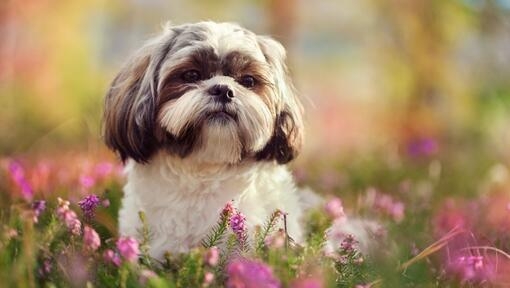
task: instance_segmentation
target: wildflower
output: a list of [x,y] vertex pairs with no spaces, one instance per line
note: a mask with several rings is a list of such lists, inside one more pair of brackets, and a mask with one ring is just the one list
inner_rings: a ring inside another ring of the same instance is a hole
[[80,201],[78,203],[84,214],[86,218],[90,220],[94,218],[95,212],[96,207],[100,204],[100,199],[97,195],[93,194],[87,196]]
[[489,280],[494,276],[495,272],[493,268],[484,256],[478,255],[459,255],[449,266],[449,272],[458,277],[464,282],[484,282]]
[[236,212],[233,216],[230,217],[229,223],[230,227],[236,236],[241,245],[243,245],[246,241],[247,236],[246,231],[247,233],[246,226],[246,222],[245,224],[246,219],[244,215],[240,212]]
[[85,226],[84,229],[83,241],[86,249],[90,250],[91,251],[95,251],[100,247],[101,243],[100,237],[99,236],[97,232],[92,228],[88,226]]
[[403,202],[395,200],[394,198],[386,194],[380,193],[375,195],[374,207],[383,213],[393,218],[396,223],[403,221],[404,216],[405,207]]
[[87,191],[96,184],[96,179],[90,176],[86,175],[81,175],[79,179],[80,186],[81,186],[84,191]]
[[290,286],[292,288],[320,288],[324,287],[322,279],[318,277],[309,277],[311,278],[298,279],[293,282]]
[[345,215],[342,202],[340,198],[335,197],[328,201],[325,206],[325,210],[329,216],[330,215],[332,218],[336,219],[345,217]]
[[101,162],[96,165],[94,171],[95,169],[95,174],[99,177],[104,178],[108,176],[112,173],[114,169],[114,165],[112,163],[106,162]]
[[353,235],[349,234],[343,239],[340,245],[341,251],[345,253],[349,253],[353,252],[357,249],[356,247],[358,243],[358,242],[354,237]]
[[389,208],[389,213],[392,217],[394,221],[398,223],[402,221],[404,217],[404,211],[405,207],[403,202],[393,202],[391,206]]
[[91,279],[91,267],[88,263],[88,259],[87,259],[80,253],[76,253],[72,250],[68,250],[64,252],[59,254],[57,260],[56,266],[62,271],[62,275],[66,278],[67,283],[72,283],[74,287],[86,287],[86,283]]
[[32,208],[34,212],[34,217],[33,219],[35,223],[37,223],[39,217],[46,208],[46,201],[44,200],[37,200],[39,201],[34,201],[32,204]]
[[148,269],[144,269],[140,271],[139,283],[143,286],[145,286],[150,279],[154,277],[157,277],[157,274],[153,271]]
[[77,216],[75,212],[69,208],[70,203],[69,202],[69,201],[64,200],[59,197],[58,200],[57,215],[61,221],[63,221],[68,229],[70,230],[72,234],[76,235],[80,235],[81,233],[81,223]]
[[424,137],[420,137],[418,138],[413,139],[408,143],[407,147],[407,151],[409,155],[413,157],[430,156],[437,153],[439,149],[438,141],[433,138]]
[[29,182],[27,180],[25,176],[25,171],[23,167],[19,162],[15,161],[11,161],[9,164],[8,168],[11,178],[14,182],[20,189],[23,197],[25,200],[29,201],[32,199],[33,195],[33,189]]
[[42,264],[42,265],[38,270],[39,275],[42,277],[46,277],[50,275],[52,268],[52,264],[49,259],[45,259]]
[[250,288],[263,287],[274,288],[281,287],[280,281],[274,276],[270,267],[264,263],[246,259],[235,259],[229,263],[226,269],[228,279],[225,287],[234,288]]
[[232,201],[228,201],[222,211],[222,215],[227,216],[225,217],[230,217],[231,215],[235,213],[235,207],[234,209]]
[[213,273],[208,271],[204,274],[203,288],[204,287],[208,287],[213,282],[215,277]]
[[4,230],[3,237],[7,239],[5,240],[9,240],[14,238],[18,236],[18,234],[17,230],[14,229],[6,226],[3,226]]
[[110,205],[110,201],[109,199],[105,199],[101,202],[101,206],[105,208],[108,208]]
[[284,247],[285,243],[286,237],[285,231],[283,229],[279,229],[277,232],[272,235],[268,236],[264,241],[264,244],[268,247],[274,248],[276,249]]
[[140,254],[138,241],[135,238],[131,237],[120,237],[117,242],[116,245],[119,252],[121,256],[129,262],[133,263],[137,261],[138,259],[138,255]]
[[208,265],[213,267],[217,265],[219,261],[219,250],[216,246],[209,248],[206,253],[204,258],[204,262]]
[[103,254],[103,258],[105,262],[110,263],[118,267],[120,266],[121,262],[120,256],[117,253],[110,249],[107,249]]

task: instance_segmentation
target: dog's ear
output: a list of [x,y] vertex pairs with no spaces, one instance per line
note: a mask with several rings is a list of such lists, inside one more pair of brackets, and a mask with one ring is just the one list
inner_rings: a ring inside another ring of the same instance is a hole
[[274,130],[271,138],[263,149],[256,154],[257,160],[276,160],[278,163],[283,164],[288,162],[295,158],[300,151],[303,143],[303,119],[302,121],[303,108],[301,103],[297,96],[286,65],[285,66],[286,52],[283,46],[278,42],[269,37],[263,36],[258,36],[258,43],[267,61],[275,72],[275,84],[276,110]]
[[129,157],[140,163],[147,162],[157,149],[158,145],[155,135],[155,121],[156,113],[158,74],[161,64],[169,50],[171,45],[172,31],[167,29],[164,34],[151,40],[130,59],[115,78],[106,96],[103,124],[103,132],[104,140],[107,146],[118,153],[124,162]]

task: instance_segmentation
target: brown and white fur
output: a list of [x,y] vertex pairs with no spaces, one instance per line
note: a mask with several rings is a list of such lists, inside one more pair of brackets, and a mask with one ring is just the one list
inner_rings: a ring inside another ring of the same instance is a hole
[[104,136],[107,146],[118,153],[126,165],[127,182],[119,216],[120,234],[138,237],[141,225],[137,211],[144,211],[152,234],[150,243],[152,256],[161,258],[165,251],[183,252],[197,246],[215,223],[222,208],[230,199],[247,218],[248,229],[261,225],[274,210],[279,209],[287,213],[288,234],[298,242],[303,238],[299,222],[302,212],[293,178],[284,164],[295,158],[301,148],[303,139],[302,107],[295,93],[285,65],[285,50],[281,44],[267,36],[259,36],[235,24],[227,23],[202,22],[177,26],[168,25],[160,35],[152,39],[130,59],[114,80],[105,101],[104,124]]

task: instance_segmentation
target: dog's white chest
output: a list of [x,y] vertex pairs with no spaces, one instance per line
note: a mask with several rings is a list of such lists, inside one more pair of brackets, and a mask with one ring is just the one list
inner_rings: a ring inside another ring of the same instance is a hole
[[141,210],[145,212],[151,235],[150,243],[152,256],[161,257],[165,251],[184,252],[199,245],[201,241],[207,234],[218,220],[220,212],[228,201],[234,200],[234,206],[238,207],[241,212],[246,215],[248,229],[252,228],[256,225],[262,225],[267,218],[274,210],[279,209],[290,213],[289,229],[293,230],[294,238],[299,238],[301,234],[297,221],[301,213],[295,192],[295,188],[289,172],[283,166],[257,163],[243,168],[221,170],[211,174],[188,174],[176,166],[169,167],[167,162],[157,159],[149,166],[131,163],[127,167],[128,181],[124,189],[124,196],[121,210],[119,214],[120,234],[140,237],[139,233],[141,224],[137,213]]

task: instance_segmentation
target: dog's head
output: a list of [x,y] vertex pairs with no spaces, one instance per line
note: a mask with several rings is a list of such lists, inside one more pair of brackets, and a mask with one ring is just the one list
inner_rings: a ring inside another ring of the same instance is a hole
[[130,59],[114,80],[106,97],[104,117],[104,138],[108,147],[118,152],[123,160],[131,158],[140,163],[148,162],[156,151],[163,150],[183,158],[188,157],[205,163],[232,164],[251,158],[260,161],[275,160],[279,163],[286,163],[296,156],[302,144],[302,106],[296,96],[285,65],[285,51],[282,45],[269,37],[259,36],[237,25],[228,23],[202,22],[177,26],[168,26],[161,35],[152,39]]

